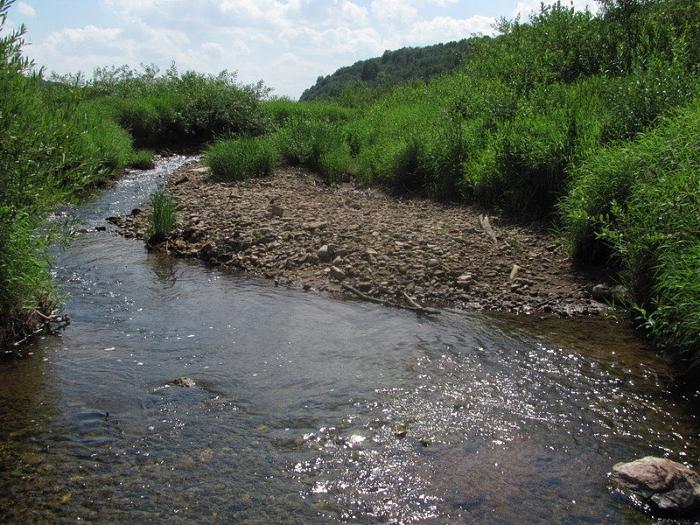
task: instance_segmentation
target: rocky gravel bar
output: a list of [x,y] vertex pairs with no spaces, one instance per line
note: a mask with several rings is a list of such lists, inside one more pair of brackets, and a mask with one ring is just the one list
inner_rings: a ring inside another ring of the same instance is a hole
[[[447,307],[468,310],[510,311],[516,313],[573,316],[601,315],[608,308],[593,297],[593,289],[601,290],[588,275],[575,270],[559,241],[546,231],[510,224],[466,206],[445,204],[423,199],[398,199],[376,189],[361,188],[347,183],[330,187],[313,174],[298,168],[282,168],[269,178],[232,183],[211,182],[207,168],[195,163],[171,175],[166,186],[176,203],[179,226],[164,240],[148,247],[177,256],[200,258],[214,265],[269,279],[278,284],[343,297],[359,297],[412,307]],[[109,218],[125,236],[143,238],[147,229],[147,214],[137,209],[130,216]]]

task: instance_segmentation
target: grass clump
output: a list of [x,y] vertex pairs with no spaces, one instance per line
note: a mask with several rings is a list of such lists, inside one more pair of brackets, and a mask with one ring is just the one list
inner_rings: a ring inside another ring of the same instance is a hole
[[176,225],[176,220],[175,207],[171,196],[165,190],[157,190],[152,195],[150,201],[151,209],[151,213],[149,221],[149,243],[155,243],[163,241],[172,231]]
[[154,152],[151,150],[143,149],[134,151],[130,158],[128,163],[128,167],[135,169],[146,170],[155,168],[154,156]]
[[256,137],[252,138],[243,138],[219,141],[209,146],[205,152],[204,163],[211,168],[211,178],[217,181],[236,181],[267,176],[271,174],[277,163],[277,152],[272,141],[269,137]]

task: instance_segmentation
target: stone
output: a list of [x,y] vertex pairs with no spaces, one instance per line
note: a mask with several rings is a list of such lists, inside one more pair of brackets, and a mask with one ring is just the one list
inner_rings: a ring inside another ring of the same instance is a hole
[[206,167],[200,167],[191,169],[190,171],[194,173],[200,173],[205,174],[209,172],[210,170],[209,168],[205,166]]
[[468,288],[472,282],[473,278],[472,274],[468,273],[465,273],[457,277],[456,283],[459,288]]
[[275,205],[271,205],[269,209],[269,212],[272,217],[282,217],[284,213],[284,209],[279,206]]
[[335,255],[335,248],[331,245],[322,245],[317,254],[320,261],[327,262],[331,261]]
[[313,222],[303,223],[302,226],[303,229],[312,232],[323,228],[327,226],[327,223],[320,221],[315,221],[317,222]]
[[518,264],[513,264],[511,271],[509,275],[509,281],[513,281],[516,277],[521,268]]
[[196,386],[196,384],[194,380],[188,377],[183,376],[177,378],[170,383],[174,385],[175,386],[177,386],[185,388],[191,388],[195,386]]
[[357,283],[356,288],[360,291],[364,293],[368,292],[370,291],[372,287],[372,283],[369,281],[361,281]]
[[331,266],[330,269],[330,277],[335,280],[340,281],[344,280],[346,277],[346,273],[336,266]]
[[649,456],[627,463],[618,463],[612,467],[611,482],[619,489],[630,492],[641,498],[654,509],[668,514],[685,515],[689,514],[700,509],[700,474],[680,463],[664,458]]
[[605,284],[596,284],[592,289],[591,294],[593,298],[597,301],[604,302],[609,301],[612,297],[612,292],[609,286]]

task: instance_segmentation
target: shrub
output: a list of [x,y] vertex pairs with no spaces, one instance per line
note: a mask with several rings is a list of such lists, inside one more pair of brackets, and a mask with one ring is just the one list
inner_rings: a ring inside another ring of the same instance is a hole
[[112,121],[98,117],[92,108],[82,107],[75,89],[46,83],[39,75],[29,74],[33,64],[22,56],[24,28],[8,32],[5,25],[7,13],[14,2],[10,0],[0,0],[0,168],[0,295],[0,347],[9,344],[35,327],[38,312],[53,308],[56,295],[52,289],[47,248],[47,233],[38,233],[48,212],[59,203],[69,198],[72,193],[112,175],[125,165],[131,153],[131,140],[128,134]]
[[175,207],[171,197],[168,193],[162,190],[157,190],[152,195],[150,200],[151,210],[149,229],[149,233],[150,237],[149,242],[153,243],[162,241],[175,228],[176,222]]
[[269,120],[259,100],[268,91],[261,85],[244,85],[237,82],[235,74],[224,71],[217,75],[206,75],[193,72],[179,73],[173,66],[162,75],[154,68],[147,68],[140,73],[126,67],[97,70],[94,78],[86,84],[82,91],[82,96],[130,132],[138,147],[154,147],[192,145],[202,144],[218,136],[227,135],[259,135],[269,128]]
[[254,138],[245,138],[219,141],[209,146],[205,153],[204,162],[210,167],[212,178],[218,181],[235,181],[267,176],[271,174],[277,163],[277,152],[271,139],[267,137],[258,137]]

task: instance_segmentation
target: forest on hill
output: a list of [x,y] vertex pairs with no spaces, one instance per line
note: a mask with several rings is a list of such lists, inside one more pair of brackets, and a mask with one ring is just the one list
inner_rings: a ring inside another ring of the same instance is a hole
[[454,71],[460,66],[472,43],[472,39],[464,39],[459,41],[444,43],[423,47],[407,47],[392,51],[387,50],[379,57],[359,61],[350,66],[343,67],[328,76],[320,76],[314,85],[305,90],[300,97],[301,101],[318,101],[341,97],[345,93],[360,89],[375,91],[387,89],[397,85],[419,80],[424,81],[436,76]]

